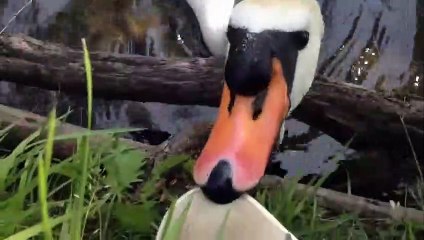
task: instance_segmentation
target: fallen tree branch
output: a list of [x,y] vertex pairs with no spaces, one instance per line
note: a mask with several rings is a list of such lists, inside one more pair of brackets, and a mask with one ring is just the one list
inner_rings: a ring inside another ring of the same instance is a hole
[[[399,206],[393,207],[388,203],[353,195],[349,195],[344,193],[322,188],[317,188],[298,183],[296,185],[295,193],[300,195],[302,194],[306,194],[310,197],[316,197],[318,205],[328,209],[330,209],[338,213],[342,213],[347,212],[355,214],[361,217],[370,217],[374,219],[379,219],[381,218],[394,220],[400,222],[413,222],[421,224],[424,224],[424,212],[416,209]],[[267,188],[281,187],[286,188],[291,186],[289,181],[275,176],[265,176],[261,181],[261,185]]]
[[[387,219],[402,222],[414,222],[424,224],[424,212],[416,209],[399,206],[393,208],[390,204],[376,200],[348,194],[324,188],[316,188],[300,183],[296,183],[295,188],[295,192],[299,197],[306,193],[309,198],[316,197],[319,206],[329,209],[337,213],[343,213],[348,212],[356,215],[360,217],[367,217],[375,219]],[[187,154],[196,157],[200,152],[207,139],[210,131],[210,124],[206,123],[200,123],[191,128],[185,129],[169,141],[167,146],[154,158],[160,161],[173,154]],[[261,179],[260,186],[267,188],[283,187],[287,189],[292,186],[290,182],[277,176],[266,175]]]
[[[380,147],[399,150],[411,150],[405,135],[405,127],[420,158],[423,154],[424,136],[424,101],[415,101],[407,103],[372,91],[337,82],[330,82],[320,78],[314,84],[297,110],[293,112],[293,117],[321,130],[344,144],[355,135],[355,139],[350,146],[355,147],[371,148]],[[94,96],[109,99],[132,100],[144,102],[159,102],[172,104],[217,106],[221,92],[223,73],[222,63],[214,58],[202,59],[161,59],[150,57],[96,52],[90,54],[94,71]],[[74,50],[61,45],[39,41],[23,35],[4,36],[0,37],[0,74],[3,80],[50,90],[56,90],[72,94],[85,95],[84,69],[81,51]],[[400,115],[404,118],[405,126],[400,122]]]
[[[0,106],[0,130],[8,126],[12,126],[5,139],[1,143],[2,145],[6,145],[7,148],[12,149],[18,145],[22,141],[28,137],[47,123],[47,118],[28,112],[1,105]],[[75,153],[77,146],[77,139],[73,139],[69,140],[63,140],[55,142],[54,153],[55,157],[63,159],[73,155]],[[66,123],[62,123],[56,127],[56,135],[60,135],[75,134],[87,131],[87,129]],[[127,139],[119,138],[119,141],[128,145],[128,146],[140,149],[152,154],[160,150],[160,146],[154,146],[137,142]],[[111,137],[101,135],[98,135],[90,137],[90,143],[94,147],[106,139]]]

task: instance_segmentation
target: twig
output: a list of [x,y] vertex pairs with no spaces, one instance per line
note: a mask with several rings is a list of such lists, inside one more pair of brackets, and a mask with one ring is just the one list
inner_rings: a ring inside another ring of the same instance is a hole
[[410,147],[415,161],[417,166],[418,171],[420,176],[421,181],[424,181],[423,173],[422,173],[418,159],[418,158],[413,145],[407,129],[405,126],[405,123],[403,119],[403,116],[400,116],[400,119],[403,126],[404,132],[405,130],[406,137],[408,141]]
[[26,2],[23,7],[10,18],[8,22],[0,32],[0,35],[3,34],[3,33],[16,18],[23,10],[33,2],[33,0],[30,0]]

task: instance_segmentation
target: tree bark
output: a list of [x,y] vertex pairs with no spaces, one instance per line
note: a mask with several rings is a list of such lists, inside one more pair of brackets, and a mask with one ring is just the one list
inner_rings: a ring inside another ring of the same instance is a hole
[[[405,131],[407,131],[417,154],[421,157],[423,153],[424,137],[424,101],[420,100],[406,102],[372,91],[339,82],[333,82],[317,78],[309,92],[299,107],[293,113],[293,117],[321,130],[344,144],[355,136],[352,147],[379,147],[410,151],[410,146]],[[218,106],[223,80],[222,60],[213,58],[175,59],[162,59],[150,57],[98,52],[92,52],[90,55],[92,60],[94,81],[94,96],[107,99],[133,100],[144,102],[156,102],[185,105],[197,105]],[[73,94],[86,95],[82,52],[59,44],[44,42],[22,35],[3,35],[0,39],[0,76],[5,81]],[[402,116],[405,124],[400,120]]]

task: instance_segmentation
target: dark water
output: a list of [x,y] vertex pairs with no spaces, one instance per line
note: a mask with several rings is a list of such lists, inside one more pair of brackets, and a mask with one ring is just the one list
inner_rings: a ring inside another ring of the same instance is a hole
[[[423,58],[424,40],[423,3],[419,0],[320,0],[322,11],[325,17],[326,30],[319,62],[319,73],[333,81],[343,81],[373,90],[395,91],[417,97],[423,97]],[[184,6],[184,0],[37,0],[21,14],[7,29],[7,33],[24,33],[39,39],[59,42],[80,49],[80,38],[86,37],[91,50],[97,50],[165,57],[182,57],[197,56],[202,53],[198,39],[199,33],[191,12]],[[301,122],[291,119],[286,124],[290,145],[283,146],[284,151],[277,155],[276,160],[291,175],[321,174],[335,171],[330,185],[339,189],[345,189],[348,170],[354,193],[381,198],[387,191],[389,198],[394,198],[393,191],[415,176],[416,171],[409,155],[400,160],[386,152],[355,149],[348,149],[341,143]],[[156,144],[166,139],[168,134],[174,134],[196,122],[213,121],[217,109],[198,106],[178,106],[155,103],[141,103],[126,101],[105,101],[98,98],[95,102],[95,128],[120,127],[146,127],[155,132],[155,136],[150,132],[148,140]],[[0,78],[0,103],[25,109],[46,115],[52,98],[59,98],[59,109],[64,112],[69,107],[75,110],[69,121],[75,124],[84,125],[84,111],[85,99],[2,82]],[[24,5],[25,0],[0,0],[0,20],[3,25]],[[342,166],[331,160],[334,156],[343,162]]]

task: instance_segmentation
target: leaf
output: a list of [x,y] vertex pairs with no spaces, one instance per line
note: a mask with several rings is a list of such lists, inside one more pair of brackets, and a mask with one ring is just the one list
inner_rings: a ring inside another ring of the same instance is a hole
[[112,190],[116,193],[119,193],[133,182],[137,180],[140,173],[140,169],[145,163],[144,158],[145,160],[146,154],[139,150],[126,150],[128,151],[120,152],[116,153],[113,157],[111,157],[104,162],[104,165],[107,172],[106,183],[111,186]]
[[6,201],[4,202],[0,202],[0,239],[3,239],[11,234],[13,234],[16,229],[16,226],[23,221],[26,216],[24,215],[24,211],[18,208],[10,201]]
[[150,234],[152,230],[152,223],[157,221],[160,216],[158,212],[154,202],[146,202],[146,203],[139,205],[116,203],[114,207],[113,213],[114,217],[118,220],[122,227],[128,230],[132,230],[137,231],[143,233]]
[[171,156],[167,158],[158,165],[157,166],[153,171],[154,178],[155,177],[159,177],[163,174],[167,172],[174,167],[187,161],[191,158],[190,157],[186,155],[174,155],[176,156]]
[[27,222],[30,222],[35,215],[38,220],[39,212],[39,206],[33,205],[25,210],[23,210],[19,204],[15,204],[20,197],[16,195],[5,201],[0,201],[0,239],[3,239],[12,234],[16,231],[17,227],[21,226]]
[[167,172],[174,167],[175,167],[186,162],[186,161],[190,159],[191,158],[185,155],[175,155],[167,158],[158,164],[152,171],[152,178],[151,176],[146,182],[142,188],[141,193],[142,193],[141,198],[142,201],[147,201],[151,196],[155,194],[156,190],[156,185],[157,181],[159,181],[162,175]]
[[81,176],[81,170],[79,167],[79,163],[76,161],[64,161],[58,164],[55,164],[52,168],[50,173],[55,173],[63,175],[68,177],[72,179],[75,179]]

